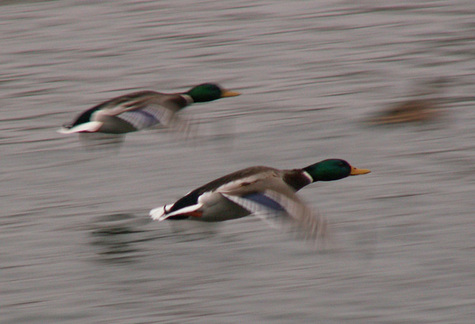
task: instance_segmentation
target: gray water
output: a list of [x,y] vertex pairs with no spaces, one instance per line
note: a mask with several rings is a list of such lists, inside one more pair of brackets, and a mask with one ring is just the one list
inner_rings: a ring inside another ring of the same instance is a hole
[[[0,198],[0,323],[474,323],[475,314],[475,199],[475,115],[474,106],[475,44],[475,2],[471,0],[409,1],[189,1],[0,1]],[[178,233],[167,224],[149,221],[149,209],[171,202],[192,189],[221,175],[252,165],[267,165],[282,168],[302,167],[329,157],[345,158],[357,167],[370,168],[373,173],[330,183],[313,184],[299,192],[303,200],[326,217],[331,225],[331,241],[326,247],[309,245],[250,217],[210,227],[187,224],[190,228]],[[189,140],[163,131],[147,131],[128,135],[120,148],[88,151],[75,136],[63,136],[54,131],[81,111],[108,98],[139,89],[178,92],[208,80],[242,92],[242,96],[191,106],[184,114],[198,125],[198,136]],[[434,123],[371,128],[361,122],[367,116],[405,99],[426,81],[442,77],[449,81],[442,95],[445,117]]]

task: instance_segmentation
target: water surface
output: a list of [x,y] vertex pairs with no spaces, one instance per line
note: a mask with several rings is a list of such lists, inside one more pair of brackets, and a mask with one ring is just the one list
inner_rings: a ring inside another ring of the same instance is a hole
[[[474,315],[475,295],[474,194],[475,184],[475,115],[474,111],[475,7],[474,1],[357,1],[103,1],[99,2],[69,1],[0,1],[0,149],[2,211],[0,215],[0,319],[2,323],[221,323],[251,322],[272,323],[472,323]],[[302,198],[327,217],[332,227],[333,245],[326,249],[313,248],[250,217],[209,228],[196,227],[177,234],[167,224],[151,222],[146,215],[151,208],[171,202],[192,189],[219,176],[250,165],[268,165],[281,168],[302,167],[328,157],[338,157],[373,171],[370,175],[310,186],[301,191]],[[164,132],[148,131],[128,135],[119,150],[87,151],[74,136],[62,136],[54,131],[81,111],[103,100],[138,89],[152,89],[168,92],[182,91],[204,81],[218,82],[226,87],[243,92],[242,96],[189,107],[185,115],[199,123],[199,137],[190,141]],[[416,92],[421,84],[442,76],[449,81],[441,99],[447,115],[436,123],[371,128],[361,122],[365,117]]]

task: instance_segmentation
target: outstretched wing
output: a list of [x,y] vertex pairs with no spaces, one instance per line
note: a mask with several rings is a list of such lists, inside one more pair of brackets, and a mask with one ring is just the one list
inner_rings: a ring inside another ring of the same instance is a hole
[[148,105],[140,109],[131,110],[120,113],[117,117],[127,122],[139,130],[152,127],[158,124],[161,124],[167,126],[173,118],[174,112],[160,105],[156,104],[148,104]]
[[313,211],[299,200],[297,196],[291,197],[267,189],[265,192],[254,193],[242,196],[236,196],[225,194],[223,196],[247,210],[252,214],[262,219],[274,227],[288,226],[288,228],[296,230],[300,233],[307,239],[314,240],[325,235],[326,227],[326,219]]
[[316,213],[303,203],[295,193],[281,178],[277,170],[270,170],[269,172],[245,178],[235,182],[224,185],[216,190],[226,198],[233,202],[274,226],[286,225],[301,232],[307,239],[314,239],[324,235],[326,228],[326,220],[320,215]]
[[152,127],[158,124],[168,126],[172,121],[176,112],[181,108],[171,101],[164,101],[153,92],[143,92],[138,94],[116,99],[116,101],[106,103],[94,113],[93,119],[99,121],[103,118],[107,118],[107,116],[114,116],[123,120],[130,124],[138,130]]

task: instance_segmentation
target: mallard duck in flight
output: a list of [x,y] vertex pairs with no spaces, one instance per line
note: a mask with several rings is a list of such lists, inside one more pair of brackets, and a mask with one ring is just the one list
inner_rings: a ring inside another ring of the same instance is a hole
[[80,133],[93,133],[122,134],[136,131],[152,127],[158,124],[166,126],[172,126],[179,122],[176,113],[182,109],[193,103],[206,102],[215,100],[226,97],[240,96],[239,92],[232,91],[221,88],[218,84],[205,83],[196,86],[184,93],[175,93],[169,94],[152,91],[141,91],[124,95],[108,100],[93,107],[83,112],[72,122],[63,126],[58,132],[63,134]]
[[306,237],[316,239],[324,230],[324,219],[313,212],[301,200],[295,193],[299,190],[312,182],[338,180],[348,176],[370,173],[369,169],[357,169],[344,160],[338,159],[329,159],[311,165],[302,169],[282,170],[264,166],[257,166],[246,168],[224,176],[208,183],[192,191],[172,204],[156,208],[150,211],[150,216],[157,221],[187,219],[208,222],[217,222],[240,218],[253,214],[271,222],[279,221],[287,221],[303,232]]

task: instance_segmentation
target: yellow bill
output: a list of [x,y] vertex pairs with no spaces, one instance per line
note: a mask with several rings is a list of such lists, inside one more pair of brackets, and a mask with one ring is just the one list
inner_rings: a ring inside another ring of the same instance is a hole
[[368,169],[361,169],[351,166],[351,170],[350,175],[357,175],[366,174],[372,172]]
[[221,98],[226,97],[232,97],[241,95],[241,93],[239,92],[229,90],[223,89],[225,90],[222,90]]

